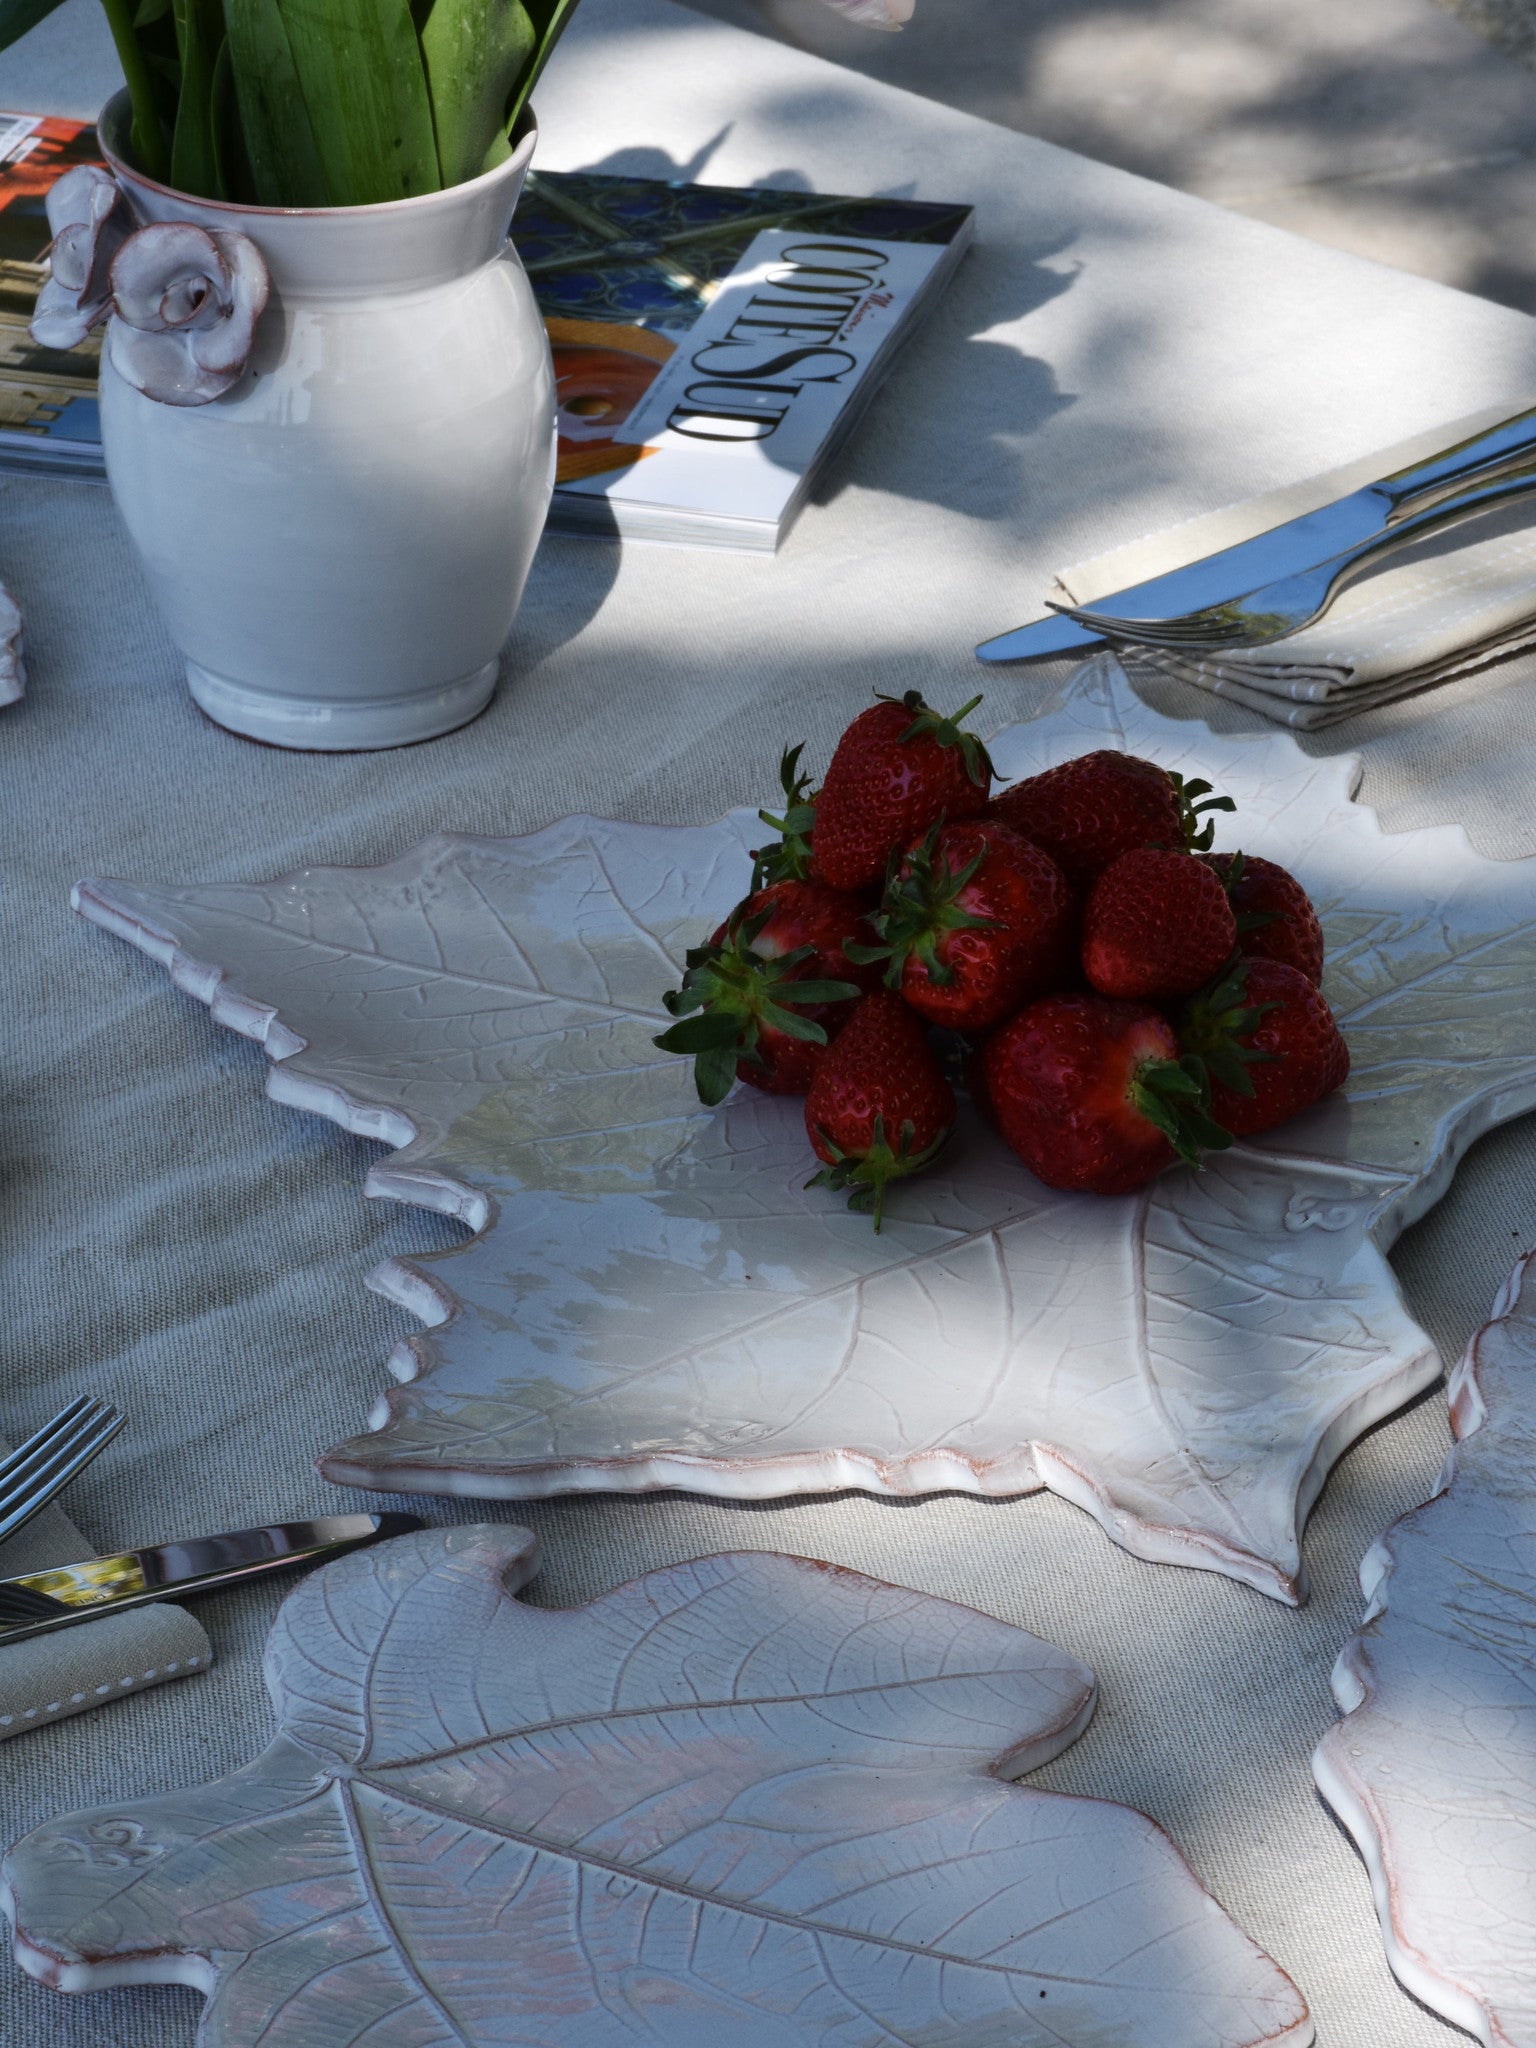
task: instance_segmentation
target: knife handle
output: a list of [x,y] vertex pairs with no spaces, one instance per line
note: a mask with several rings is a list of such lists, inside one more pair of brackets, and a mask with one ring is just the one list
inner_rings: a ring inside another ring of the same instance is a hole
[[[1426,510],[1416,510],[1397,524],[1336,558],[1338,566],[1328,589],[1328,601],[1349,582],[1381,560],[1416,541],[1447,530],[1499,504],[1536,494],[1536,456],[1521,468],[1495,472],[1489,480],[1476,479],[1474,487],[1445,500],[1431,502]],[[1244,644],[1265,644],[1260,640]]]
[[1383,478],[1377,487],[1388,498],[1391,507],[1387,522],[1392,525],[1430,508],[1434,503],[1465,488],[1469,483],[1491,481],[1536,459],[1536,408],[1529,409],[1426,460]]

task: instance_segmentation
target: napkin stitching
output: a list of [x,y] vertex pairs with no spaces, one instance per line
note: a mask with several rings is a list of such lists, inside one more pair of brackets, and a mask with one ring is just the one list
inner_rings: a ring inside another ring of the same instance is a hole
[[[82,1691],[72,1692],[67,1701],[62,1699],[25,1709],[18,1713],[0,1713],[0,1727],[11,1727],[22,1721],[34,1720],[40,1713],[46,1716],[63,1712],[67,1706],[83,1705],[89,1697],[106,1697],[114,1691],[111,1681],[97,1684],[91,1696]],[[130,1690],[137,1684],[146,1684],[174,1674],[183,1669],[194,1670],[204,1663],[202,1656],[190,1656],[184,1659],[168,1661],[163,1667],[154,1667],[142,1673],[137,1679],[130,1673],[117,1682],[116,1691]]]
[[[1351,595],[1348,607],[1350,628],[1368,626],[1435,600],[1442,601],[1444,629],[1487,610],[1496,594],[1487,588],[1488,571],[1530,569],[1532,557],[1531,534],[1523,533],[1496,540],[1471,543],[1463,557],[1441,556],[1432,564],[1401,565],[1400,573],[1414,579],[1404,588],[1386,573],[1372,599]],[[1421,638],[1410,626],[1405,632],[1383,638],[1381,653],[1389,655]],[[1330,648],[1315,658],[1326,664],[1353,668],[1351,657],[1340,649]],[[1310,630],[1305,628],[1291,638],[1298,640]],[[1432,579],[1433,591],[1424,587]]]

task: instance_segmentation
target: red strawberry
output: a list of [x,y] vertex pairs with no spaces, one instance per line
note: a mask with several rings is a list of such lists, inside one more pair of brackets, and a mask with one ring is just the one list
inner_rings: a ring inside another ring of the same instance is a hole
[[1324,954],[1323,935],[1312,904],[1301,884],[1285,869],[1263,858],[1246,854],[1208,853],[1200,856],[1222,879],[1237,920],[1238,948],[1244,956],[1277,960],[1297,969],[1315,984],[1321,982]]
[[1005,1140],[1040,1180],[1052,1188],[1112,1195],[1129,1193],[1156,1177],[1177,1155],[1197,1165],[1200,1148],[1224,1148],[1231,1138],[1204,1113],[1205,1079],[1196,1061],[1181,1057],[1172,1026],[1151,1006],[1088,995],[1053,995],[1029,1006],[994,1033],[982,1050],[981,1076],[986,1103]]
[[815,1153],[826,1166],[806,1184],[852,1189],[849,1208],[871,1212],[879,1232],[887,1183],[917,1172],[931,1163],[951,1133],[955,1115],[955,1097],[917,1019],[896,994],[879,989],[862,997],[818,1067],[805,1102],[806,1127]]
[[959,723],[982,700],[976,697],[948,719],[932,711],[915,690],[898,700],[884,697],[854,720],[838,743],[815,807],[814,870],[830,886],[853,892],[875,887],[883,880],[890,852],[917,839],[942,816],[954,820],[977,816],[989,801],[992,767],[984,746]]
[[962,1032],[991,1028],[1027,1000],[1061,984],[1073,967],[1077,905],[1063,875],[1051,858],[998,820],[982,819],[934,826],[923,841],[908,852],[887,887],[880,910],[871,918],[883,942],[877,949],[856,948],[854,958],[888,958],[887,980],[924,1019]]
[[1348,1049],[1321,991],[1298,969],[1279,961],[1256,959],[1239,961],[1217,987],[1188,1005],[1180,1021],[1180,1041],[1186,1052],[1199,1058],[1210,1074],[1211,1113],[1236,1137],[1252,1136],[1275,1127],[1341,1085],[1350,1071]]
[[842,949],[849,938],[873,936],[862,904],[816,882],[784,880],[758,891],[738,906],[705,946],[688,950],[682,987],[663,996],[665,1008],[681,1020],[653,1041],[662,1049],[695,1056],[695,1081],[701,1100],[712,1105],[721,1101],[737,1078],[771,1093],[804,1093],[824,1048],[848,1016],[847,1004],[876,979],[868,965],[851,962]]
[[1053,857],[1074,887],[1084,892],[1099,873],[1123,853],[1144,845],[1195,850],[1209,847],[1215,822],[1202,813],[1235,808],[1230,799],[1209,796],[1209,782],[1189,782],[1144,759],[1102,749],[1073,759],[1013,786],[996,800],[994,813]]
[[1101,994],[1118,998],[1165,997],[1189,994],[1217,973],[1235,949],[1238,935],[1234,912],[1218,875],[1198,858],[1181,852],[1139,848],[1121,855],[1093,882],[1084,911],[1081,961],[1090,984]]

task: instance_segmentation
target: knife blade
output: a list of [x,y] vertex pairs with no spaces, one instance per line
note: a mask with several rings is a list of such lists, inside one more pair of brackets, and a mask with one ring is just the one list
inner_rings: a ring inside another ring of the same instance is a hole
[[343,1515],[261,1527],[170,1543],[37,1571],[0,1582],[0,1646],[149,1602],[201,1592],[276,1570],[322,1562],[369,1544],[423,1527],[421,1519],[406,1513]]
[[[1037,661],[1085,651],[1105,644],[1103,638],[1075,620],[1053,612],[1040,619],[976,646],[975,653],[980,660],[990,663]],[[1130,593],[1122,592],[1115,595],[1114,602],[1122,602]]]
[[[1127,619],[1163,619],[1244,597],[1266,584],[1308,569],[1455,494],[1470,483],[1488,481],[1527,458],[1536,446],[1536,408],[1530,408],[1421,462],[1382,477],[1322,507],[1198,560],[1093,600],[1093,606]],[[1052,614],[984,642],[975,651],[987,663],[1041,660],[1101,645],[1102,637],[1075,621]]]

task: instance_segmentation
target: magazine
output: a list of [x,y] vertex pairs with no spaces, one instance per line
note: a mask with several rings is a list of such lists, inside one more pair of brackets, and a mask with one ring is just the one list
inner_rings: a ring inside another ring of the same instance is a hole
[[[971,237],[975,218],[969,206],[688,184],[589,172],[530,173],[512,231],[548,330],[556,376],[559,440],[551,529],[768,551],[777,546],[829,456],[856,422],[923,308],[953,271]],[[98,160],[90,124],[27,114],[0,115],[0,464],[99,476],[102,470],[95,389],[99,344],[64,353],[38,348],[26,325],[46,270],[48,185],[73,164]]]
[[559,402],[559,457],[551,526],[751,549],[776,548],[827,459],[859,417],[922,308],[950,275],[970,239],[975,218],[970,207],[651,181],[601,173],[531,174],[512,233],[550,334]]
[[46,253],[50,237],[44,206],[47,191],[60,175],[78,164],[99,161],[93,127],[76,120],[0,112],[0,465],[98,477],[102,474],[97,386],[99,332],[72,352],[44,349],[32,341],[27,329],[39,290],[47,275]]

